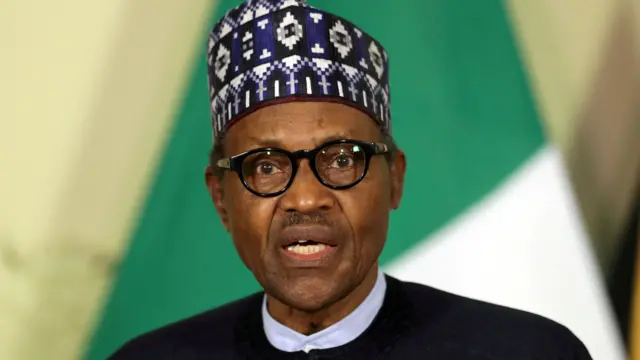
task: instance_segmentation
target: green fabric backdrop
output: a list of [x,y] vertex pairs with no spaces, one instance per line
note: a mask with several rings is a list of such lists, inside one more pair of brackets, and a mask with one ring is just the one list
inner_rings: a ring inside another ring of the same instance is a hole
[[[397,257],[457,215],[488,192],[526,157],[543,144],[543,136],[505,9],[500,1],[405,0],[317,0],[310,4],[350,19],[386,45],[391,61],[391,91],[394,134],[399,144],[408,154],[408,170],[405,196],[401,209],[393,214],[388,243],[382,258],[383,264]],[[211,140],[205,55],[206,36],[203,32],[202,51],[194,65],[192,79],[145,207],[98,327],[89,348],[87,359],[103,359],[129,338],[151,329],[248,294],[259,289],[251,274],[243,267],[219,221],[204,186],[203,175]],[[240,2],[224,0],[218,9],[225,10]],[[212,19],[219,19],[220,11]]]

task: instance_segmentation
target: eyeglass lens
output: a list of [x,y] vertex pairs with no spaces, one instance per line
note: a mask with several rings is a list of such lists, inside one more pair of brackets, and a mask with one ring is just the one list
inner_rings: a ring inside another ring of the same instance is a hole
[[[322,181],[331,186],[348,186],[359,180],[364,174],[366,163],[366,155],[364,151],[359,145],[348,143],[341,143],[328,146],[319,150],[315,158],[315,168]],[[275,193],[282,190],[290,181],[293,171],[293,166],[289,157],[284,153],[276,151],[263,151],[249,155],[243,162],[242,167],[243,176],[247,185],[253,190],[260,193]]]

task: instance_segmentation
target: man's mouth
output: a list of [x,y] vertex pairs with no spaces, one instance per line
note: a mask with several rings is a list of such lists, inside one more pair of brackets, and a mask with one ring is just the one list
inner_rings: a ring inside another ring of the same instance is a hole
[[319,226],[296,226],[284,229],[278,239],[282,252],[285,257],[287,263],[295,267],[315,267],[324,264],[335,254],[339,244],[339,240],[331,228]]
[[300,255],[313,255],[322,253],[326,253],[332,250],[336,246],[331,246],[326,244],[317,242],[310,240],[302,240],[289,244],[283,248],[288,252]]

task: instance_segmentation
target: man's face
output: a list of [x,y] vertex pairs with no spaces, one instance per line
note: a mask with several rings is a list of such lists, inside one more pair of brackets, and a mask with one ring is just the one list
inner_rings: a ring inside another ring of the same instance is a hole
[[[242,260],[269,295],[296,309],[312,312],[319,310],[342,299],[360,284],[374,269],[385,242],[390,211],[398,206],[401,197],[405,165],[404,155],[399,151],[389,164],[382,154],[373,156],[366,176],[358,185],[345,190],[333,190],[320,183],[310,168],[308,160],[301,160],[294,182],[284,194],[268,198],[256,196],[248,191],[235,173],[227,172],[221,181],[207,171],[207,184],[223,224],[231,234],[236,248]],[[262,147],[275,147],[290,151],[313,149],[329,140],[350,139],[371,142],[380,142],[382,138],[377,125],[363,112],[344,105],[326,102],[292,102],[265,107],[249,115],[230,128],[225,137],[224,156],[231,156]],[[303,247],[318,243],[321,247],[309,248],[301,254],[292,252],[290,245],[300,240]],[[326,249],[318,256],[304,255],[320,249]]]

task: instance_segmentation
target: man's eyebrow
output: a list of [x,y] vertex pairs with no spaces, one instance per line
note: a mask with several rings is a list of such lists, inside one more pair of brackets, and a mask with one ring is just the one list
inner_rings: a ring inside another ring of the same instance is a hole
[[[267,147],[282,148],[286,148],[282,140],[275,138],[258,137],[254,136],[249,136],[248,139],[252,147]],[[313,142],[316,147],[327,142],[336,140],[349,139],[351,134],[348,132],[341,132],[339,133],[319,138],[314,138]]]
[[340,132],[340,133],[332,135],[327,136],[320,139],[314,139],[314,143],[318,146],[324,143],[337,140],[349,139],[351,137],[350,133],[346,132]]
[[274,138],[267,138],[261,137],[249,136],[248,139],[250,143],[254,146],[259,147],[268,147],[283,148],[283,144],[281,140]]

